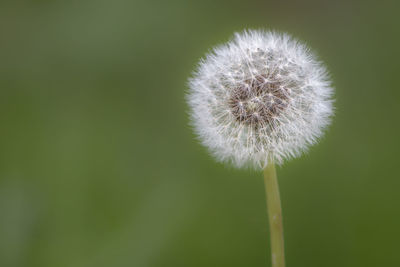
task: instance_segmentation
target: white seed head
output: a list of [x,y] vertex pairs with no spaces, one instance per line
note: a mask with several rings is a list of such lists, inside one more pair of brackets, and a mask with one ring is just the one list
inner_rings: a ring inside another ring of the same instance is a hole
[[219,161],[230,162],[236,167],[251,166],[257,169],[264,168],[271,159],[281,165],[285,159],[298,156],[319,138],[328,124],[333,113],[332,100],[333,91],[325,68],[306,47],[286,34],[260,31],[247,31],[240,33],[236,33],[233,39],[226,44],[217,47],[202,60],[189,82],[188,102],[191,109],[191,122],[201,141]]

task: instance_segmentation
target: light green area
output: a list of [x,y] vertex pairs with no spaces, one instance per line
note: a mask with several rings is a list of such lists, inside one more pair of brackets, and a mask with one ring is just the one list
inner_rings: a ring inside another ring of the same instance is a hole
[[325,138],[304,156],[277,168],[282,200],[287,267],[354,267],[399,266],[400,215],[399,172],[400,101],[399,58],[400,1],[319,1],[206,0],[200,1],[56,0],[16,1],[4,0],[0,5],[0,266],[56,267],[209,267],[270,266],[266,209],[262,172],[236,170],[216,163],[196,140],[189,126],[184,94],[188,77],[201,56],[213,46],[229,40],[233,32],[248,28],[262,28],[286,31],[307,42],[327,64],[336,88],[336,116]]

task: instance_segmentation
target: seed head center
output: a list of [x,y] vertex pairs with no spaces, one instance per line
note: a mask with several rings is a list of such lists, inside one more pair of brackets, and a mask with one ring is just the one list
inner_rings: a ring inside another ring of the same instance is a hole
[[229,101],[231,112],[237,121],[244,124],[250,125],[256,128],[267,124],[270,125],[277,116],[287,107],[289,98],[288,91],[279,80],[273,79],[267,79],[263,76],[260,75],[253,78],[253,79],[244,81],[243,83],[232,90]]

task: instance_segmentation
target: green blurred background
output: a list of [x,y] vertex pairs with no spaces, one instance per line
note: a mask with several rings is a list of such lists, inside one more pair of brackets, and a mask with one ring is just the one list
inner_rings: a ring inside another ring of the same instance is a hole
[[284,216],[287,266],[324,266],[400,266],[399,127],[400,103],[399,61],[400,34],[399,1],[291,1],[231,0],[219,1],[71,0],[1,1],[0,8],[0,266],[80,267],[103,266],[161,267],[200,266],[270,266],[267,220],[262,174],[254,171],[237,170],[216,163],[196,140],[188,124],[188,111],[184,97],[187,79],[199,59],[213,46],[228,40],[236,32],[250,27],[286,31],[307,42],[327,64],[336,88],[336,118],[323,140],[306,155],[278,168]]

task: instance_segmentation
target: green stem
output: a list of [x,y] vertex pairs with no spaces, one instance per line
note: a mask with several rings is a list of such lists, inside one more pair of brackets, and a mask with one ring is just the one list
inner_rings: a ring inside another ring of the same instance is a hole
[[285,267],[284,250],[284,242],[283,233],[282,214],[281,207],[280,196],[277,178],[276,173],[275,166],[272,161],[264,170],[264,175],[265,187],[267,200],[268,218],[269,216],[270,234],[272,267]]

